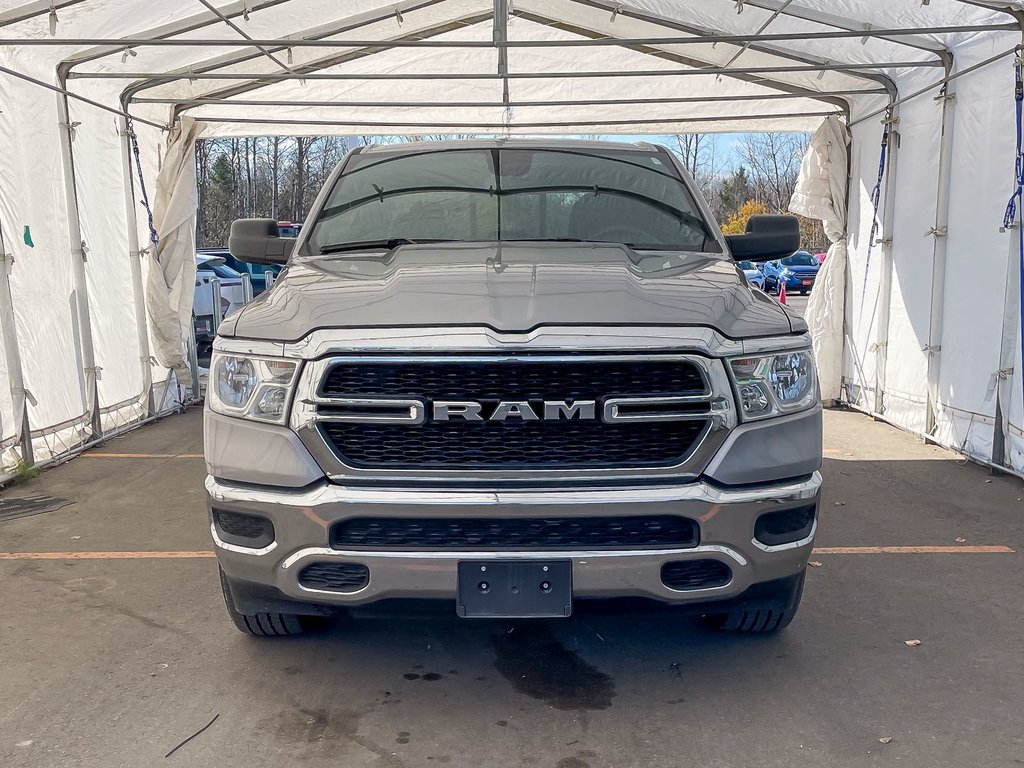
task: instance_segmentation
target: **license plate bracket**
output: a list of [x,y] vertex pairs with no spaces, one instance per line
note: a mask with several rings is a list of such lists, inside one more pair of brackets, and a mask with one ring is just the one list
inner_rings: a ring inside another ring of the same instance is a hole
[[506,561],[463,561],[458,563],[457,614],[465,618],[545,618],[570,616],[572,609],[572,562],[567,560],[510,560]]

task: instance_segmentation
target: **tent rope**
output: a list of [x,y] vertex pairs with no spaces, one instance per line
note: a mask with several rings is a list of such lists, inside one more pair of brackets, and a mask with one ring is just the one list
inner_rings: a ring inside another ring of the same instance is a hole
[[880,225],[878,217],[882,185],[886,166],[888,149],[891,136],[892,128],[895,122],[893,118],[893,109],[891,106],[886,112],[883,121],[883,131],[882,135],[877,179],[870,196],[873,210],[872,221],[867,247],[862,295],[866,295],[866,290],[870,266],[871,257]]
[[[1022,126],[1024,115],[1024,61],[1018,56],[1015,61],[1014,73],[1015,77],[1015,125],[1016,133],[1015,188],[1008,201],[1004,216],[1003,225],[1006,230],[1016,226],[1018,241],[1019,275],[1021,327],[1024,328],[1024,130]],[[1020,335],[1022,355],[1024,357],[1024,330]]]
[[126,120],[126,131],[131,143],[140,189],[143,206],[146,210],[150,240],[153,248],[153,257],[159,262],[159,254],[158,249],[159,237],[155,227],[153,213],[149,201],[142,169],[140,150],[132,119],[129,116]]

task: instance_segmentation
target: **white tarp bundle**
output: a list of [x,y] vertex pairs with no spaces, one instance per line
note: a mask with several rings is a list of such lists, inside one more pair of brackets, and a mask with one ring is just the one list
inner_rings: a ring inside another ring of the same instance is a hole
[[[1000,229],[1015,165],[1013,50],[1021,39],[1019,0],[670,0],[235,0],[208,5],[189,0],[0,0],[0,220],[4,251],[14,259],[0,292],[0,450],[7,469],[23,456],[25,413],[37,461],[46,459],[167,407],[168,366],[184,376],[181,336],[189,321],[195,197],[191,160],[195,137],[288,134],[594,134],[819,130],[793,207],[823,220],[833,245],[809,308],[826,391],[976,457],[1024,471],[1016,236]],[[143,171],[162,240],[158,255],[142,246],[151,240],[121,110],[133,115]],[[898,102],[878,209],[873,205],[885,106]],[[936,83],[954,74],[945,91]]]
[[817,130],[803,159],[797,185],[789,207],[791,212],[822,221],[825,233],[832,244],[818,276],[805,313],[811,333],[823,400],[837,400],[841,397],[842,380],[843,326],[845,298],[845,278],[847,263],[847,222],[846,209],[849,132],[838,118],[828,117]]

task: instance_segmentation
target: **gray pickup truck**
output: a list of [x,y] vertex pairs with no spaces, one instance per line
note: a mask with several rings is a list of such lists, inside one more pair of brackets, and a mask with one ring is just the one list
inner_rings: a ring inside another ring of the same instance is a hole
[[800,246],[796,220],[785,216],[752,217],[745,235],[724,237],[692,181],[669,150],[651,145],[612,142],[498,139],[485,141],[427,142],[356,149],[326,181],[298,238],[281,238],[273,220],[240,220],[233,223],[229,250],[242,262],[288,265],[270,291],[223,321],[214,347],[205,412],[205,450],[210,520],[228,612],[240,630],[255,635],[288,635],[356,606],[397,598],[446,601],[463,617],[563,617],[584,599],[625,597],[696,610],[718,629],[766,633],[789,625],[799,604],[815,531],[820,490],[822,408],[804,321],[747,282],[734,260],[784,257]]

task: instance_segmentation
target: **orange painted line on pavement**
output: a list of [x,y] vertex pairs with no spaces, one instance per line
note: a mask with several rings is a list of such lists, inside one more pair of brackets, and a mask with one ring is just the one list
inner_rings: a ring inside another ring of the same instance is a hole
[[822,555],[833,554],[984,554],[1015,553],[1015,550],[1005,546],[866,546],[862,547],[821,547],[813,549],[813,553]]
[[[0,560],[103,560],[164,559],[200,559],[215,558],[215,552],[211,551],[85,551],[81,552],[22,552],[0,553]],[[1006,546],[864,546],[862,547],[822,547],[814,548],[812,553],[816,555],[875,554],[1012,554],[1016,551]]]
[[88,452],[81,455],[86,458],[138,458],[142,459],[155,458],[203,458],[203,454],[199,453],[117,453],[92,452]]
[[128,559],[188,559],[215,558],[215,553],[211,551],[94,551],[83,552],[28,552],[0,553],[0,560],[105,560]]

